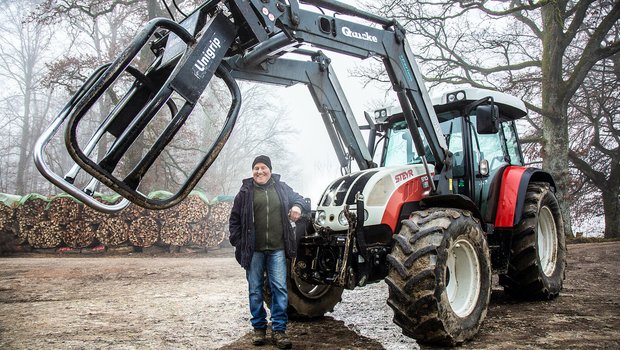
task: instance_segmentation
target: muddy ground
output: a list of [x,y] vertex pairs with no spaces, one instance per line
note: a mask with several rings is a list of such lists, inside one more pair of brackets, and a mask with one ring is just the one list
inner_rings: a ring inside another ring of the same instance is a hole
[[[0,259],[0,349],[255,349],[247,345],[250,338],[244,272],[235,262],[229,249],[200,255],[148,256],[139,254],[91,257],[32,255]],[[569,265],[563,293],[556,300],[540,302],[518,302],[506,296],[500,287],[494,286],[489,312],[480,333],[474,340],[463,345],[462,349],[620,349],[620,242],[569,244]],[[342,301],[328,317],[312,322],[290,322],[288,332],[296,349],[420,349],[415,340],[405,337],[391,321],[392,313],[385,303],[388,288],[381,282],[345,293]],[[261,349],[275,349],[270,344]]]

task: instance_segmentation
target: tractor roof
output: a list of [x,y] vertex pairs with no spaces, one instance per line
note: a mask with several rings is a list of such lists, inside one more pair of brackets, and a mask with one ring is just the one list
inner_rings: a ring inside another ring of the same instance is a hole
[[[459,111],[465,106],[480,99],[491,97],[500,110],[500,119],[505,120],[513,120],[521,118],[527,115],[527,110],[523,101],[517,97],[504,93],[492,90],[476,88],[463,88],[456,90],[451,90],[432,97],[432,101],[435,112],[439,114],[450,111]],[[402,108],[399,105],[392,107],[375,111],[375,116],[378,122],[400,120],[399,116],[402,114]]]
[[436,113],[440,113],[460,108],[470,103],[484,98],[491,97],[496,105],[498,105],[502,119],[515,120],[523,117],[527,114],[527,110],[523,101],[517,97],[497,91],[477,88],[464,88],[462,89],[449,91],[432,97],[432,102]]

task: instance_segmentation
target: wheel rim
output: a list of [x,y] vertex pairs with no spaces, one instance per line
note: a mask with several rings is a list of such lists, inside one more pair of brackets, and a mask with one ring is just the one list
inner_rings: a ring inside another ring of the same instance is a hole
[[480,267],[475,249],[467,240],[457,240],[449,252],[447,262],[447,281],[446,290],[451,308],[457,316],[464,317],[470,314],[474,309],[477,303],[480,293],[481,278]]
[[328,292],[330,286],[326,285],[317,285],[305,282],[295,274],[293,272],[293,280],[298,290],[305,298],[312,299],[319,299]]
[[538,233],[537,238],[537,252],[543,273],[547,276],[551,276],[555,269],[557,257],[557,228],[551,210],[545,206],[540,209],[537,228]]

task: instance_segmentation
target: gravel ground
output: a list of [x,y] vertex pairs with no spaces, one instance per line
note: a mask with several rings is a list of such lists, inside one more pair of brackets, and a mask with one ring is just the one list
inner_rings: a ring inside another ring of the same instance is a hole
[[[121,256],[79,257],[62,257],[46,255],[32,255],[0,259],[0,349],[255,349],[248,343],[251,337],[247,307],[247,285],[243,271],[231,256],[231,251],[224,250],[201,255],[148,256],[136,254]],[[519,302],[507,297],[499,286],[494,287],[487,318],[475,339],[463,345],[460,349],[620,349],[620,305],[617,295],[617,287],[620,282],[620,242],[569,245],[569,266],[563,294],[555,300],[539,302]],[[296,349],[420,349],[416,341],[402,335],[399,328],[391,322],[392,312],[386,304],[387,286],[382,282],[344,293],[342,302],[324,318],[310,322],[290,322],[288,332]],[[262,349],[276,349],[269,344]]]

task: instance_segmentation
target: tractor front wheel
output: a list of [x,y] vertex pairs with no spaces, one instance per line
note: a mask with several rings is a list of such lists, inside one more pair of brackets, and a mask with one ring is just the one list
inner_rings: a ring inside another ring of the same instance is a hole
[[[288,308],[288,317],[292,319],[310,319],[324,316],[325,313],[333,311],[335,305],[339,303],[344,289],[342,287],[338,287],[327,285],[316,285],[303,281],[294,271],[291,267],[291,261],[288,262],[288,274],[287,278],[288,294],[289,303]],[[263,293],[265,302],[270,308],[271,296],[271,292],[268,281],[268,276],[265,274]]]
[[325,313],[333,311],[335,305],[339,303],[344,289],[341,287],[326,285],[316,285],[304,281],[293,271],[289,270],[290,276],[288,283],[289,299],[289,316],[298,319],[322,317]]
[[488,246],[479,222],[468,211],[445,208],[433,208],[426,210],[415,212],[409,220],[404,221],[400,233],[394,237],[395,245],[388,258],[390,269],[386,282],[389,288],[388,305],[394,310],[394,322],[402,328],[404,334],[424,343],[438,344],[453,346],[462,343],[475,335],[486,315],[491,291],[491,270]]

